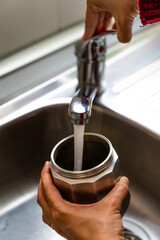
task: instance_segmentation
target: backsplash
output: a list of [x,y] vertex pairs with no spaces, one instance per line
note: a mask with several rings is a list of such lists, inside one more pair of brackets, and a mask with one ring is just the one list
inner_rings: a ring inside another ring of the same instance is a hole
[[23,1],[15,0],[1,0],[0,17],[0,31],[1,35],[0,40],[0,58],[5,56],[32,43],[44,38],[63,29],[67,27],[83,20],[85,15],[86,1],[84,0],[21,0]]

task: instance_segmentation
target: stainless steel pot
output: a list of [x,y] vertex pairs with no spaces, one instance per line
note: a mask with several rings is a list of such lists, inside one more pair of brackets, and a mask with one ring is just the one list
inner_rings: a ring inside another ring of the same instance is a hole
[[[93,133],[84,133],[84,141],[83,164],[82,171],[73,171],[74,167],[74,136],[72,135],[65,138],[56,144],[51,153],[50,167],[54,182],[56,186],[59,190],[64,198],[67,200],[75,203],[86,204],[92,203],[98,201],[102,198],[112,189],[116,182],[120,179],[121,175],[121,171],[120,164],[118,156],[111,143],[107,138],[99,134]],[[127,209],[129,202],[129,196],[126,201],[125,206],[123,212]]]

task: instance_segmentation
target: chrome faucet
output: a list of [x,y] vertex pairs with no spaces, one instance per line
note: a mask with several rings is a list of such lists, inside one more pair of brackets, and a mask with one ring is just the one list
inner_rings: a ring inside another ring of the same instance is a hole
[[98,95],[103,92],[104,88],[103,79],[103,74],[105,65],[106,53],[106,41],[105,36],[109,34],[113,34],[117,31],[112,30],[102,34],[98,35],[89,40],[80,40],[76,43],[75,48],[75,53],[77,57],[78,69],[78,75],[79,89],[73,97],[69,106],[68,113],[72,123],[78,125],[87,124],[91,115],[92,103],[96,95]]

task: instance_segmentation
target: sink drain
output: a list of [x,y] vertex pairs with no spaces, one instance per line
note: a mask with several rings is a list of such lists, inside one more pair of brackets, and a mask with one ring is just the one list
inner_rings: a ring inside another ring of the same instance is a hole
[[124,234],[125,240],[149,240],[151,239],[146,231],[142,226],[143,226],[141,222],[141,225],[138,223],[139,222],[132,219],[129,219],[125,217],[123,220],[124,230]]
[[140,238],[130,231],[125,229],[124,234],[125,240],[143,240]]

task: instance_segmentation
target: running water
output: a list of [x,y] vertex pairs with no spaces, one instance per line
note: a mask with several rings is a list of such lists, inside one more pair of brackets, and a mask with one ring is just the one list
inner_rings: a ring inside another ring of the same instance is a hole
[[85,125],[74,125],[74,171],[81,171],[82,169],[83,153],[83,149],[84,137],[84,133]]

